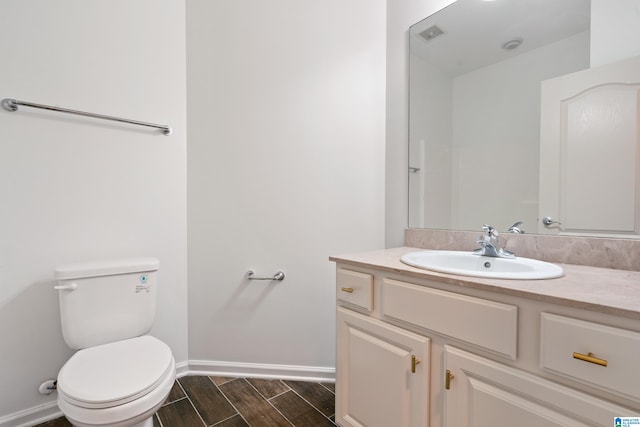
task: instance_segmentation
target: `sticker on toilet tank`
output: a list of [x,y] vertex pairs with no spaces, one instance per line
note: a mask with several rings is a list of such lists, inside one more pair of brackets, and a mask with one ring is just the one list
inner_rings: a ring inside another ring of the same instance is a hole
[[150,285],[148,282],[148,276],[145,274],[143,274],[139,276],[139,280],[137,284],[136,285],[135,291],[136,293],[145,292],[150,292]]

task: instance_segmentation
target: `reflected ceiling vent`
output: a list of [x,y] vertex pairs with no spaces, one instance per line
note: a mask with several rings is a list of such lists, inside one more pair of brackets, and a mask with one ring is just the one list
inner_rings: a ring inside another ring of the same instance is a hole
[[514,38],[503,43],[502,48],[502,49],[509,50],[513,50],[517,48],[522,44],[523,40],[522,38]]
[[443,34],[444,34],[444,30],[443,32],[438,26],[434,25],[419,33],[420,36],[427,41],[430,41]]

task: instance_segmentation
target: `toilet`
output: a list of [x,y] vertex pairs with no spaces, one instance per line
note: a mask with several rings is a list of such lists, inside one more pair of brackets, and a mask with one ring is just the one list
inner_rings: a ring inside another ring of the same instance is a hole
[[55,272],[59,294],[61,325],[65,342],[73,349],[78,350],[62,367],[57,377],[58,407],[74,426],[83,427],[99,426],[122,427],[152,427],[154,414],[166,400],[175,380],[175,361],[169,347],[161,341],[147,334],[151,328],[155,314],[158,262],[156,258],[134,258],[67,265],[58,267]]

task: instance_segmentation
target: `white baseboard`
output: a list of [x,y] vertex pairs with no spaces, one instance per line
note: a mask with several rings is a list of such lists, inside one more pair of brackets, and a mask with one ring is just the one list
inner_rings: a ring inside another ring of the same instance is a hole
[[189,374],[189,363],[188,361],[184,361],[182,362],[176,363],[176,378],[179,378]]
[[7,415],[0,417],[0,427],[29,427],[62,416],[62,414],[57,405],[56,400]]
[[214,361],[190,360],[189,363],[188,375],[202,375],[243,377],[273,379],[283,379],[309,381],[316,381],[335,382],[335,368],[286,365],[279,365]]
[[[176,377],[180,378],[189,375],[226,376],[273,379],[281,379],[305,381],[312,381],[335,382],[335,368],[286,365],[277,365],[197,360],[191,360],[176,363]],[[0,417],[0,427],[29,427],[62,416],[55,400],[31,408]]]

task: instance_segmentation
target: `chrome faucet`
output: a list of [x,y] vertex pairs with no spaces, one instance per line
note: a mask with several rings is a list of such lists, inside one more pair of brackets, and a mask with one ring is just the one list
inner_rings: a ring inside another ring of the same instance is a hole
[[486,234],[481,235],[477,242],[481,246],[472,253],[482,256],[505,258],[514,258],[517,256],[513,252],[503,249],[498,246],[498,231],[493,227],[486,224],[482,227]]

